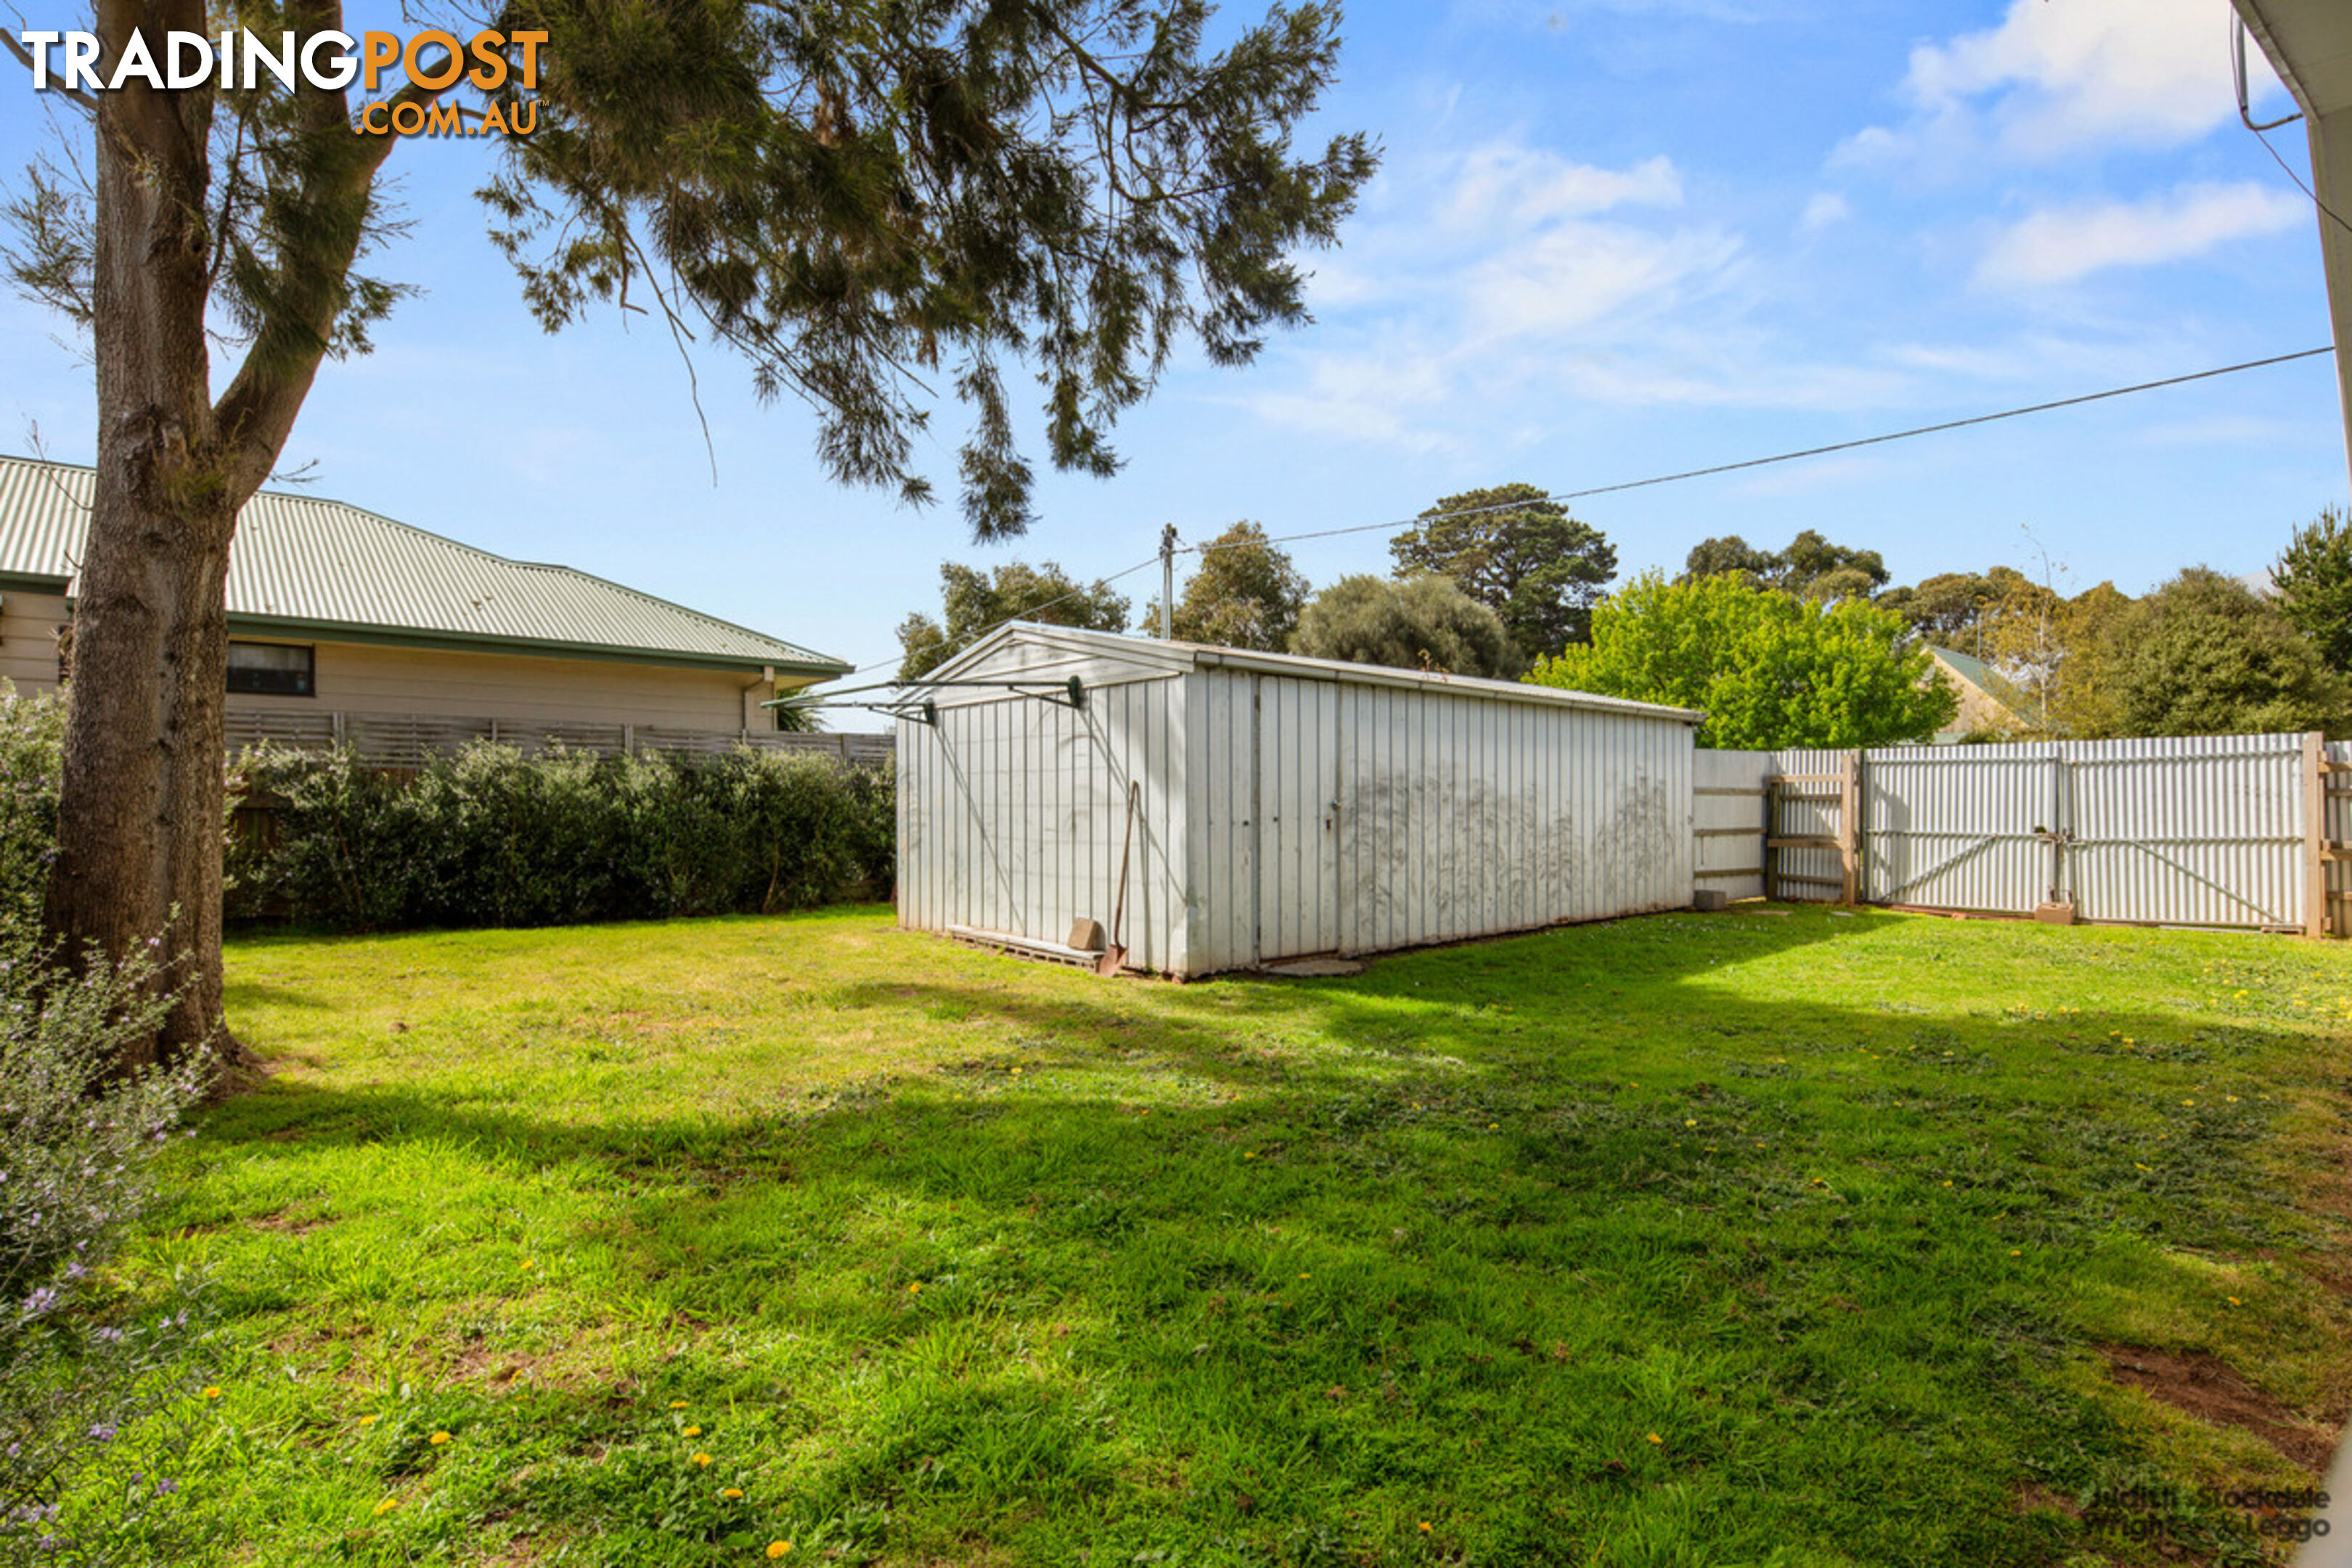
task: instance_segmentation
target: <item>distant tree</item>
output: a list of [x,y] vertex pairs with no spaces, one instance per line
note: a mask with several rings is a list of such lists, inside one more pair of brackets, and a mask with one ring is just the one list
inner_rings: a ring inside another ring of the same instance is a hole
[[2271,573],[2278,606],[2315,646],[2327,667],[2338,675],[2352,674],[2352,518],[2330,507],[2310,524],[2298,529]]
[[1289,651],[1311,657],[1478,677],[1510,678],[1525,667],[1501,620],[1491,608],[1468,596],[1450,578],[1426,574],[1401,583],[1363,574],[1344,577],[1315,596],[1304,608]]
[[1687,555],[1683,580],[1697,580],[1728,574],[1752,585],[1773,588],[1794,596],[1820,599],[1868,598],[1887,584],[1890,575],[1879,552],[1834,544],[1815,530],[1801,531],[1785,550],[1775,552],[1758,550],[1737,534],[1706,539]]
[[[1178,596],[1172,615],[1172,634],[1181,640],[1273,652],[1286,649],[1310,588],[1286,552],[1267,542],[1262,525],[1242,521],[1201,547],[1200,563]],[[1146,609],[1142,626],[1156,634],[1159,623],[1157,598]]]
[[908,615],[897,628],[903,652],[898,679],[915,679],[939,666],[994,624],[1014,618],[1112,633],[1127,629],[1131,602],[1101,582],[1082,585],[1052,561],[1034,567],[1011,561],[987,574],[952,562],[941,564],[942,617],[940,621],[919,612]]
[[1650,572],[1596,608],[1592,643],[1539,661],[1528,679],[1540,684],[1702,710],[1707,716],[1697,735],[1701,745],[1717,748],[1856,747],[1927,739],[1955,719],[1958,700],[1897,615],[1850,599],[1832,604],[1798,599],[1724,574],[1670,582]]
[[2186,570],[2108,624],[2105,654],[2114,671],[2114,722],[2118,733],[2136,736],[2196,735],[2324,730],[2341,734],[2348,710],[2347,684],[2329,671],[2316,647],[2281,610],[2227,574],[2201,566]]
[[1391,550],[1400,578],[1424,572],[1449,577],[1468,595],[1494,609],[1521,650],[1556,650],[1589,637],[1591,610],[1616,573],[1617,554],[1601,531],[1576,520],[1536,485],[1515,483],[1444,497],[1421,515],[1423,521],[1391,542]]
[[1740,535],[1711,537],[1693,548],[1686,557],[1684,578],[1690,581],[1727,574],[1738,575],[1754,585],[1761,585],[1779,571],[1780,558],[1772,552],[1753,548]]
[[1791,595],[1818,599],[1867,598],[1887,584],[1890,575],[1878,552],[1836,545],[1813,530],[1801,531],[1777,557],[1778,570],[1769,584]]
[[2137,602],[2104,582],[2067,602],[2059,615],[2057,638],[2062,654],[2046,709],[2050,731],[2067,737],[2087,739],[2113,737],[2126,732],[2119,709],[2120,661],[2126,648],[2118,626],[2131,615]]
[[1979,632],[1985,609],[2000,595],[1990,579],[1979,574],[1947,573],[1926,578],[1913,587],[1891,588],[1878,597],[1879,605],[1900,613],[1913,631],[1930,643],[1983,658]]

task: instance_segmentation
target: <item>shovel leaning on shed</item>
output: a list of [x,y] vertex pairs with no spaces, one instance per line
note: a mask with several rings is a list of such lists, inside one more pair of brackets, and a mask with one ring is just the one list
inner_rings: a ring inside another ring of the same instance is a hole
[[1108,945],[1097,963],[1097,975],[1111,977],[1120,973],[1129,951],[1123,942],[1124,901],[1127,895],[1132,829],[1140,797],[1140,781],[1131,781],[1122,841],[1121,862],[1111,932]]

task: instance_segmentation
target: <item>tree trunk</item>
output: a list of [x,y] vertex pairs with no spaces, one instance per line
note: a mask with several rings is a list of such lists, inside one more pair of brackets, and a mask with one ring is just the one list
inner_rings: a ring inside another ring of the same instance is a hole
[[[96,487],[76,595],[58,843],[46,913],[49,932],[75,961],[93,946],[116,960],[157,942],[175,1002],[160,1037],[120,1065],[126,1068],[208,1049],[233,1067],[246,1064],[224,1026],[220,945],[224,825],[225,585],[228,543],[237,510],[259,482],[221,448],[209,395],[205,229],[209,101],[200,94],[130,86],[101,95],[96,115],[93,323],[99,418]],[[202,0],[145,5],[113,0],[100,6],[100,30],[112,55],[133,27],[203,29]]]

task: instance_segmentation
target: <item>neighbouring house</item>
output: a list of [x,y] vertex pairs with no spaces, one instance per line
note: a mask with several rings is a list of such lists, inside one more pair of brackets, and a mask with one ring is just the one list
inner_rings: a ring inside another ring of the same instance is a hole
[[[763,700],[847,672],[844,661],[565,566],[512,561],[341,502],[285,492],[263,492],[241,513],[227,576],[229,731],[233,742],[265,738],[304,742],[343,738],[353,726],[392,738],[390,752],[428,750],[453,738],[506,731],[523,742],[553,738],[611,748],[640,726],[668,735],[733,739],[774,731]],[[0,671],[24,691],[55,688],[70,657],[70,613],[94,474],[88,468],[0,456]]]
[[2000,737],[2012,734],[2023,728],[2023,721],[2000,693],[2008,689],[2007,683],[1983,661],[1965,653],[1932,646],[1927,650],[1935,665],[1957,694],[1959,705],[1952,725],[1934,737],[1936,743],[1955,743],[1971,737]]

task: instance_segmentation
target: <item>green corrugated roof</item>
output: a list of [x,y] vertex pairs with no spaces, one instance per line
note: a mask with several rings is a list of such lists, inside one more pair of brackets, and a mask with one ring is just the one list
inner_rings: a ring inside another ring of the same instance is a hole
[[1974,657],[1938,646],[1930,645],[1929,651],[1963,679],[1999,700],[1995,687],[2001,679],[1988,665]]
[[[512,561],[341,502],[280,492],[263,492],[244,508],[233,544],[226,589],[232,628],[407,643],[748,668],[773,666],[781,672],[831,676],[850,668],[843,661],[567,567]],[[89,468],[0,456],[0,578],[68,585],[79,567],[94,476]]]

